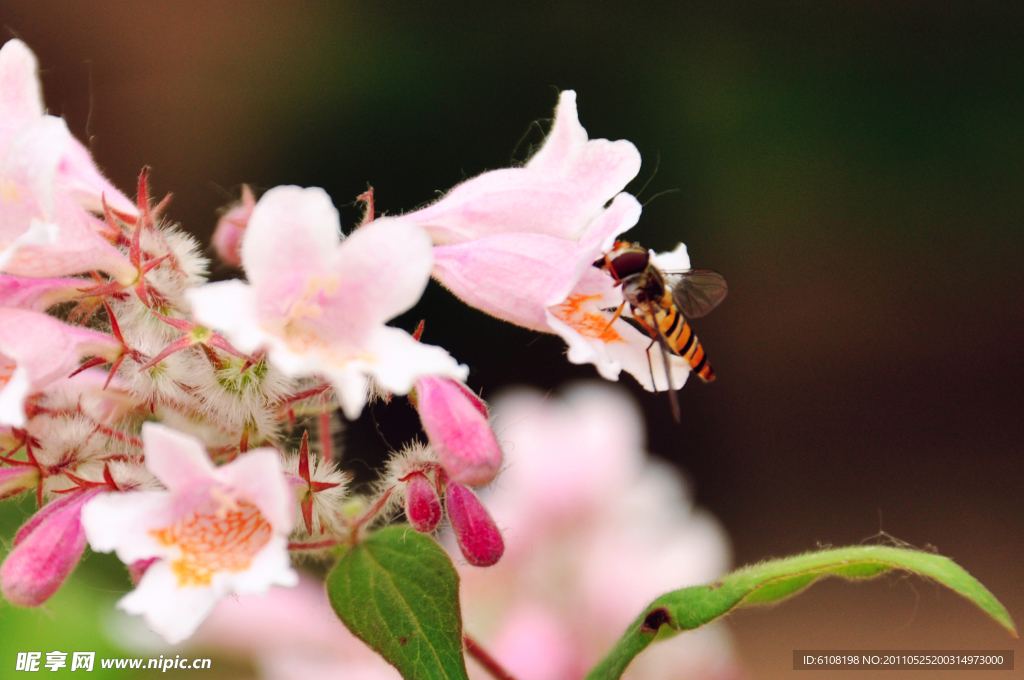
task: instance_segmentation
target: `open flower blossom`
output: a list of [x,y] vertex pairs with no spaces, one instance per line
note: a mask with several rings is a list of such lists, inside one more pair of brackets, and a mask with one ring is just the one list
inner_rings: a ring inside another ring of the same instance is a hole
[[294,586],[299,578],[290,566],[286,540],[294,524],[295,499],[282,471],[279,455],[271,449],[255,450],[219,468],[213,466],[201,441],[162,425],[147,422],[142,431],[147,467],[167,489],[100,495],[85,506],[81,519],[91,547],[98,552],[114,551],[125,564],[158,558],[145,572],[137,588],[119,601],[118,607],[132,614],[142,614],[151,628],[172,643],[189,637],[222,596],[233,593],[264,593],[273,585]]
[[27,276],[57,276],[100,270],[127,284],[137,275],[137,271],[122,254],[100,235],[105,231],[104,223],[88,213],[103,211],[103,203],[125,215],[135,215],[137,211],[133,203],[102,176],[85,147],[70,134],[63,119],[45,114],[35,56],[21,41],[11,39],[0,50],[0,205],[0,271]]
[[[622,189],[640,170],[640,155],[630,141],[591,140],[578,120],[575,91],[562,92],[552,129],[539,150],[524,167],[489,171],[457,186],[436,203],[400,218],[423,226],[434,240],[434,277],[464,302],[496,317],[530,329],[560,335],[569,345],[568,358],[572,363],[593,363],[604,379],[616,380],[621,370],[628,370],[647,390],[667,390],[659,352],[651,352],[654,382],[647,354],[651,338],[614,314],[623,298],[613,279],[592,265],[611,249],[617,237],[637,224],[642,206]],[[671,359],[675,386],[681,385],[689,370],[684,361]]]
[[25,421],[24,404],[29,395],[46,387],[76,369],[83,358],[93,356],[114,360],[121,352],[121,344],[106,334],[65,324],[52,317],[40,313],[12,308],[0,308],[0,425],[24,426]]
[[384,323],[415,305],[426,286],[433,264],[430,237],[416,225],[391,218],[382,218],[366,224],[342,240],[338,214],[325,191],[316,188],[278,187],[264,194],[254,208],[242,241],[241,259],[249,284],[236,280],[209,284],[190,293],[196,320],[220,331],[240,350],[251,353],[265,347],[272,363],[289,375],[323,375],[334,385],[347,418],[355,419],[365,403],[371,378],[381,389],[399,394],[409,393],[420,376],[443,375],[463,381],[467,372],[442,349],[417,342],[407,333]]

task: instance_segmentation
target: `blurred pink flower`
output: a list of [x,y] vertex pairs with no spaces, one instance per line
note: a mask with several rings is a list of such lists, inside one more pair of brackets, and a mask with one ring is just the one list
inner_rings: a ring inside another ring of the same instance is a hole
[[147,568],[136,589],[120,600],[118,607],[132,614],[142,614],[151,628],[170,642],[178,642],[190,636],[223,596],[234,593],[265,593],[272,585],[295,586],[298,575],[291,569],[286,540],[295,522],[295,497],[285,479],[277,452],[270,449],[256,449],[219,468],[213,466],[201,441],[162,425],[147,422],[142,429],[146,466],[167,489],[106,494],[92,500],[83,510],[82,523],[94,551],[115,552],[127,566],[155,557],[160,559]]
[[[725,572],[729,564],[728,540],[717,522],[708,512],[693,508],[684,484],[672,468],[645,455],[642,417],[633,401],[617,389],[597,383],[577,386],[557,400],[531,390],[520,390],[495,399],[493,412],[497,431],[506,451],[506,469],[495,485],[481,496],[504,533],[508,550],[500,563],[486,570],[461,569],[465,630],[488,643],[493,654],[518,680],[578,679],[604,654],[646,604],[665,591],[714,580]],[[635,660],[624,678],[730,678],[736,670],[725,631],[713,626],[652,646]]]
[[315,188],[277,187],[264,194],[255,206],[243,239],[241,257],[249,283],[235,280],[209,284],[189,292],[196,321],[221,331],[237,348],[247,353],[267,348],[271,362],[290,376],[321,374],[333,383],[347,418],[356,419],[366,401],[371,377],[383,390],[406,395],[420,376],[443,375],[462,380],[467,372],[441,348],[418,343],[408,333],[384,324],[416,303],[425,289],[433,262],[429,237],[418,226],[388,218],[377,219],[342,239],[338,214],[325,191]]

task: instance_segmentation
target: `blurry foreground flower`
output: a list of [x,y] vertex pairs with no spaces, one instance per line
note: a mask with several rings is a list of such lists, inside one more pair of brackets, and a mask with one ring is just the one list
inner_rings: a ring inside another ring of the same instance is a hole
[[294,497],[284,477],[279,456],[274,450],[255,450],[227,465],[214,467],[200,441],[161,425],[146,423],[143,432],[147,467],[168,490],[110,494],[93,499],[83,510],[82,523],[94,551],[115,552],[126,565],[157,558],[144,572],[137,588],[119,601],[118,606],[131,614],[142,614],[151,628],[172,643],[188,638],[224,594],[265,593],[272,585],[295,586],[298,575],[291,569],[286,539],[294,523]]
[[[502,561],[488,570],[461,569],[465,630],[483,640],[495,658],[519,680],[559,680],[581,677],[606,653],[642,608],[665,591],[718,579],[729,568],[729,543],[719,524],[708,512],[693,508],[685,486],[674,469],[645,455],[642,418],[634,402],[621,390],[598,383],[584,383],[565,392],[559,400],[525,388],[494,400],[495,424],[505,448],[507,467],[497,485],[481,496],[503,530],[508,548]],[[724,629],[712,625],[649,648],[627,669],[625,679],[730,678],[737,672]]]

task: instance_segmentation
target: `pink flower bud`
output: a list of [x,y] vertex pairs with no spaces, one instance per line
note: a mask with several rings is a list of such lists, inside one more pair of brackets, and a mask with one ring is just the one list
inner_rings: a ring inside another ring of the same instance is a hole
[[463,384],[449,378],[429,376],[416,381],[416,403],[423,427],[436,451],[441,464],[454,482],[473,486],[482,486],[493,480],[500,468],[502,453],[488,421],[486,405]]
[[78,563],[86,544],[85,533],[80,521],[82,508],[86,502],[101,493],[103,489],[91,489],[56,501],[42,510],[19,531],[15,539],[15,547],[0,568],[0,586],[5,597],[15,605],[29,607],[41,605],[51,597]]
[[219,258],[228,265],[235,267],[241,267],[241,257],[240,252],[241,242],[256,202],[253,193],[247,185],[243,185],[241,202],[234,205],[224,213],[218,222],[212,238],[212,244]]
[[447,487],[446,504],[449,518],[461,551],[468,562],[475,566],[483,567],[490,566],[498,562],[504,551],[504,544],[500,532],[487,510],[471,490],[461,485],[452,483]]
[[409,522],[415,530],[424,533],[428,533],[434,530],[441,519],[442,511],[439,497],[431,481],[424,474],[416,472],[410,475],[405,493],[405,511]]
[[31,466],[16,466],[0,469],[0,499],[11,497],[36,486],[40,478],[38,468]]

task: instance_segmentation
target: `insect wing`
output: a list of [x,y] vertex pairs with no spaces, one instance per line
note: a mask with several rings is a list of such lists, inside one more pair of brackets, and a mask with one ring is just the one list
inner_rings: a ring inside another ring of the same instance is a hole
[[690,319],[703,317],[720,304],[726,296],[728,291],[728,286],[723,276],[714,270],[691,270],[669,276],[673,302],[684,317]]

